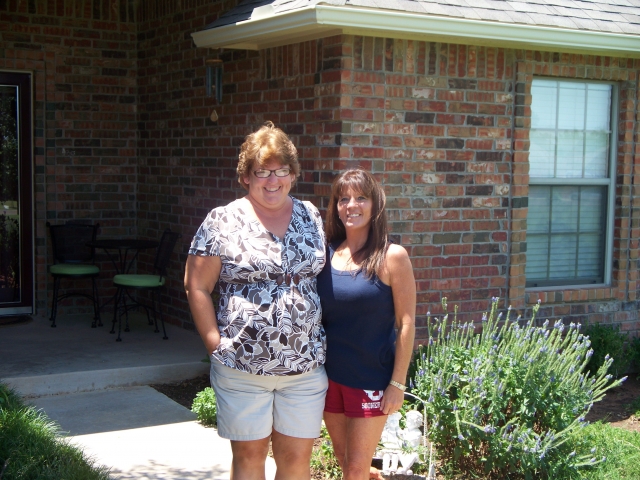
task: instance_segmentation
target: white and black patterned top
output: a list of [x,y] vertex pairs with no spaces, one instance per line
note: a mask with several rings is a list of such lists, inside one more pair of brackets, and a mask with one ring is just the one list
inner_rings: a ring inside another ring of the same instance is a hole
[[221,343],[212,356],[225,365],[246,372],[263,375],[292,375],[310,371],[325,362],[326,340],[321,321],[321,308],[316,286],[316,278],[325,264],[325,241],[321,218],[317,209],[310,203],[293,199],[293,214],[284,239],[277,238],[243,208],[244,200],[238,200],[210,212],[198,230],[192,241],[189,254],[219,256],[222,262],[219,284],[220,299],[217,311],[217,320],[221,335]]

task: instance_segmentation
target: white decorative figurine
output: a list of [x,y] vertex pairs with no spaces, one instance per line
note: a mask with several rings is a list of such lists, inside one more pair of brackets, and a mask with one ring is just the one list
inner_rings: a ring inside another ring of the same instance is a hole
[[407,428],[401,430],[399,424],[401,414],[397,412],[389,415],[382,434],[381,439],[383,446],[383,463],[382,470],[384,474],[394,473],[411,475],[413,471],[409,470],[418,459],[418,454],[414,452],[402,452],[403,445],[415,450],[420,445],[422,434],[420,427],[422,426],[423,418],[422,414],[415,410],[410,410],[406,416],[406,422]]
[[423,423],[423,416],[418,410],[409,410],[406,415],[406,428],[400,431],[400,436],[406,445],[413,448],[417,448],[421,445],[422,435],[420,428]]

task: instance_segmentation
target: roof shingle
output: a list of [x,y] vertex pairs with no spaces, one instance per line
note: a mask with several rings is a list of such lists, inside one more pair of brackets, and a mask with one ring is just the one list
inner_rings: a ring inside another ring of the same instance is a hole
[[640,0],[438,0],[246,0],[226,13],[206,28],[214,28],[250,19],[254,8],[271,4],[275,13],[282,13],[321,4],[329,5],[363,7],[395,11],[419,13],[452,18],[470,19],[502,23],[553,27],[565,29],[638,35],[640,30]]

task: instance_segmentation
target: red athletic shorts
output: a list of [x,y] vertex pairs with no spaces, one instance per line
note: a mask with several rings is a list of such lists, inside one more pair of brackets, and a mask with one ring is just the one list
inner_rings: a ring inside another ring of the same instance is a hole
[[329,384],[326,396],[324,411],[330,413],[342,413],[348,417],[358,417],[367,418],[381,416],[385,414],[380,409],[384,390],[364,390],[350,387],[339,384],[329,379]]

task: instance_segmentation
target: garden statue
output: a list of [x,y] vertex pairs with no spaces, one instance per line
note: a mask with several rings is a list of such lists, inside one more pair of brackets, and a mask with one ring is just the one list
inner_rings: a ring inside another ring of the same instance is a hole
[[[415,410],[410,410],[406,416],[406,424],[407,428],[401,430],[399,424],[401,414],[397,412],[389,415],[383,431],[381,439],[383,447],[382,451],[383,455],[383,461],[382,470],[384,474],[394,473],[411,475],[413,473],[410,469],[418,459],[418,454],[414,451],[420,446],[422,435],[420,428],[422,426],[423,418],[422,414]],[[409,452],[403,451],[403,447],[408,447]]]
[[406,415],[406,428],[400,431],[400,436],[406,446],[415,449],[421,445],[422,436],[422,432],[420,429],[423,424],[423,416],[418,410],[409,410]]

